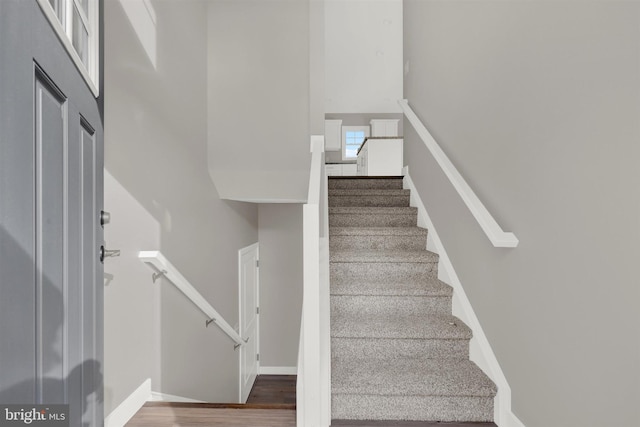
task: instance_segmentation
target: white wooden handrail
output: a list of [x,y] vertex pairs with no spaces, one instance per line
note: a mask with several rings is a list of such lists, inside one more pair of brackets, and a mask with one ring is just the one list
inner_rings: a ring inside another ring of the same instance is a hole
[[205,324],[207,326],[213,322],[234,341],[236,349],[244,344],[249,340],[244,340],[240,336],[211,305],[167,259],[158,251],[141,251],[138,255],[139,259],[147,265],[154,271],[153,277],[154,283],[159,277],[164,277],[174,285],[204,313],[207,317]]
[[405,115],[445,174],[495,248],[496,247],[517,247],[519,242],[514,233],[503,231],[493,217],[449,159],[409,105],[407,99],[397,101]]

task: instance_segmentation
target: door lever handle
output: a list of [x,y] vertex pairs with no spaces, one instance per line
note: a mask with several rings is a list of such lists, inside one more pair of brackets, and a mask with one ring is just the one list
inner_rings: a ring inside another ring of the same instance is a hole
[[108,257],[116,257],[120,256],[121,251],[119,250],[111,250],[105,249],[104,245],[101,245],[100,250],[99,256],[100,262],[104,262],[104,259]]

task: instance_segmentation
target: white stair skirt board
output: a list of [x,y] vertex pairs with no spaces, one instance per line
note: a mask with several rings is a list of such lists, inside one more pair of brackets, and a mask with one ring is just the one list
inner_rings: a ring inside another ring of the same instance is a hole
[[151,397],[151,379],[147,379],[116,408],[105,418],[105,427],[123,427],[136,413]]
[[427,237],[427,250],[437,253],[439,258],[438,278],[453,288],[452,310],[454,315],[461,319],[473,331],[473,336],[470,342],[470,360],[476,363],[484,372],[498,386],[498,391],[494,401],[494,422],[500,427],[526,427],[511,410],[511,389],[470,303],[459,279],[438,235],[437,231],[429,216],[425,207],[409,174],[408,166],[404,166],[403,171],[403,187],[410,190],[410,206],[418,208],[418,226],[429,229]]
[[278,366],[274,367],[264,366],[260,366],[259,371],[259,375],[297,375],[297,367],[293,366],[291,367],[287,366],[281,367]]
[[157,392],[152,392],[149,401],[153,401],[155,402],[159,401],[170,402],[176,402],[197,403],[207,403],[204,401],[198,400],[175,395]]

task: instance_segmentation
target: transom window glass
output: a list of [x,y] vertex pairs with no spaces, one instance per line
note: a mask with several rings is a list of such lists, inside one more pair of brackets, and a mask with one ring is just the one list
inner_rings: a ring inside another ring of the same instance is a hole
[[81,73],[93,92],[97,97],[98,77],[98,51],[99,47],[98,34],[98,0],[37,0],[46,16]]
[[369,135],[369,126],[343,126],[343,160],[356,159],[358,150],[364,141]]

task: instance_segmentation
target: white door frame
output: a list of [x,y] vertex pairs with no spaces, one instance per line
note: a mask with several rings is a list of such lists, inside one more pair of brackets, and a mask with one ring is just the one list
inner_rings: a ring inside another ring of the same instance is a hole
[[[251,344],[255,343],[256,355],[250,356],[256,361],[255,372],[257,377],[260,367],[259,355],[260,343],[259,336],[260,326],[259,303],[259,242],[238,250],[238,285],[239,305],[238,314],[239,318],[238,325],[238,332],[244,340],[249,339],[248,343],[239,348],[238,358],[239,362],[239,384],[238,399],[239,403],[246,403],[246,400],[251,390],[250,386],[248,390],[243,387],[243,363],[242,358],[247,349],[252,347]],[[245,336],[243,321],[243,314],[245,309],[242,290],[243,288],[243,258],[247,255],[254,254],[255,264],[256,307],[251,309],[256,315],[256,323],[255,336]],[[253,380],[251,385],[253,387]]]

